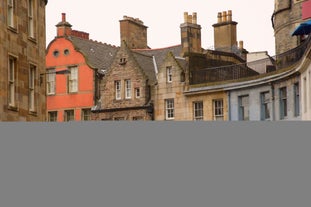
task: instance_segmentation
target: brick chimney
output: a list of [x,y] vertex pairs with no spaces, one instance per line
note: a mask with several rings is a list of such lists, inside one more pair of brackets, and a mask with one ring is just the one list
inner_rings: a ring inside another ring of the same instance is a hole
[[62,13],[62,18],[61,22],[60,22],[56,25],[57,29],[57,37],[70,36],[72,31],[71,27],[73,26],[68,22],[66,20],[66,14],[64,13]]
[[192,15],[188,15],[188,12],[184,12],[184,21],[185,22],[180,25],[181,31],[181,36],[182,54],[180,55],[184,56],[187,53],[193,52],[195,53],[199,53],[202,51],[201,44],[201,26],[197,24],[197,13],[192,13]]
[[147,43],[147,29],[148,27],[144,25],[144,24],[140,19],[126,16],[123,16],[123,18],[120,22],[120,33],[121,45],[124,40],[126,42],[128,47],[132,49],[146,49],[148,48]]
[[232,52],[232,49],[237,48],[237,35],[236,28],[237,22],[233,21],[232,20],[232,11],[228,9],[228,13],[227,11],[219,12],[217,18],[217,23],[213,24],[214,30],[214,44],[215,50],[219,50],[228,52]]

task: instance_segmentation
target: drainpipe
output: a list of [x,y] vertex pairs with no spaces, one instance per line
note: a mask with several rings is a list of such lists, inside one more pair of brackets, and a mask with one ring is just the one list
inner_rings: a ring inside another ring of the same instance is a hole
[[228,120],[231,121],[231,102],[230,97],[231,99],[230,92],[229,90],[227,93],[228,98],[227,102],[228,106]]

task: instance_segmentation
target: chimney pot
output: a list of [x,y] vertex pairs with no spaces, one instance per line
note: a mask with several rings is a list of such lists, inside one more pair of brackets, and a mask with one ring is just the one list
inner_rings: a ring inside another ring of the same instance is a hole
[[222,21],[222,13],[220,12],[218,12],[217,19],[218,19],[218,23],[221,23]]
[[62,22],[66,22],[66,13],[62,13]]
[[223,11],[222,16],[222,20],[223,22],[227,22],[227,12],[225,11]]
[[188,19],[188,12],[184,12],[184,23],[187,23]]
[[187,22],[188,23],[192,23],[192,15],[188,15]]
[[243,41],[239,41],[239,49],[242,50],[243,50],[244,45],[243,47]]
[[192,22],[193,24],[197,24],[197,13],[195,12],[193,12],[192,17]]
[[232,20],[232,11],[230,10],[228,10],[228,16],[227,14],[228,18],[228,21],[231,22]]

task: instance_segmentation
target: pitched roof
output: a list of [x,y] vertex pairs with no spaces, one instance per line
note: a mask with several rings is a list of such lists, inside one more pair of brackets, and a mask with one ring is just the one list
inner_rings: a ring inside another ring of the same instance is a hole
[[180,56],[182,49],[181,45],[174,45],[176,46],[165,47],[167,48],[149,49],[133,49],[135,52],[155,57],[155,62],[156,60],[157,67],[160,67],[165,59],[166,55],[170,52],[176,57],[180,57]]
[[154,64],[153,59],[153,57],[149,55],[138,53],[133,51],[133,55],[137,62],[148,77],[149,79],[149,83],[153,84],[154,83],[156,82],[156,73]]
[[108,44],[95,41],[87,39],[85,39],[73,36],[69,36],[68,39],[71,40],[74,45],[76,50],[81,52],[85,57],[88,65],[93,68],[104,70],[108,70],[119,47],[113,46]]

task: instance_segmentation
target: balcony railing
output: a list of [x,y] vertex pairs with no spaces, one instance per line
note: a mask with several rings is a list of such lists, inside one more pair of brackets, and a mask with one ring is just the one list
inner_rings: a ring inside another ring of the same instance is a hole
[[311,36],[301,44],[295,48],[288,51],[284,53],[271,57],[251,62],[247,62],[239,64],[230,65],[218,67],[207,68],[191,71],[190,76],[190,84],[196,84],[213,82],[234,80],[254,76],[259,74],[258,70],[259,71],[264,71],[261,73],[270,73],[270,72],[286,68],[291,66],[300,61],[304,53],[308,47],[311,43]]

